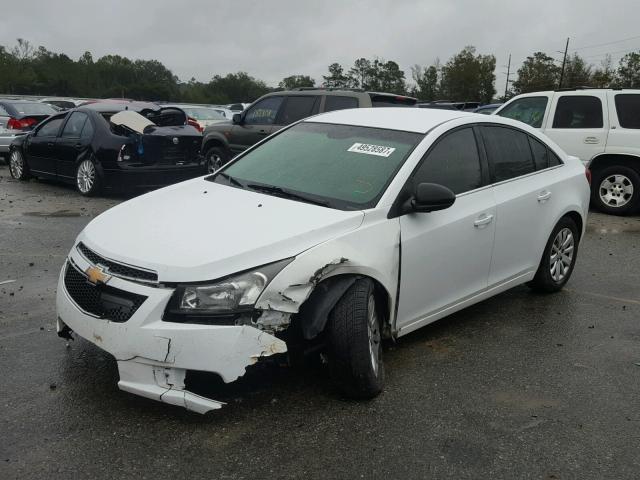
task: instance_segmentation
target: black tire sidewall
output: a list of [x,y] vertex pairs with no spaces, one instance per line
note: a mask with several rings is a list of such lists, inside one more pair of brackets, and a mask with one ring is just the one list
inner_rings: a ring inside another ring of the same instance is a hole
[[[601,170],[596,172],[592,187],[592,193],[591,197],[593,205],[601,212],[613,215],[627,215],[640,209],[640,173],[633,168],[623,165],[616,165],[606,167]],[[602,202],[599,193],[600,185],[605,178],[617,174],[623,175],[631,180],[634,190],[632,197],[628,203],[621,207],[612,207]]]
[[373,294],[378,318],[378,329],[382,328],[380,307],[376,297],[374,283],[369,279],[358,279],[347,291],[338,302],[330,314],[327,329],[327,338],[330,368],[332,377],[342,391],[350,397],[362,399],[371,398],[379,394],[383,387],[385,376],[381,343],[379,343],[377,376],[372,365],[369,351],[368,326],[368,297]]

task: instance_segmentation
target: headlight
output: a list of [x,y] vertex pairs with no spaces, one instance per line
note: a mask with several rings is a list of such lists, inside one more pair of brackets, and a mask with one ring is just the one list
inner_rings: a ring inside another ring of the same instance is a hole
[[178,285],[172,302],[174,308],[170,308],[172,314],[201,315],[214,314],[226,314],[251,309],[270,281],[287,265],[294,259],[290,258],[260,267],[253,270],[230,276],[213,283],[203,284],[190,284]]

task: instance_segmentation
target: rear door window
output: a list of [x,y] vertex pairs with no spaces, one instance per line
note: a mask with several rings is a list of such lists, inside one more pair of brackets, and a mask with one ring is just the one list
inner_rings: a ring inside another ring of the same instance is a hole
[[315,109],[317,111],[316,105],[319,105],[320,96],[292,96],[288,97],[278,120],[278,124],[287,125],[312,115]]
[[245,124],[251,125],[254,124],[274,124],[283,100],[283,96],[276,96],[263,99],[248,110],[244,120]]
[[326,96],[324,111],[326,112],[344,109],[358,108],[358,99],[354,97],[342,96],[330,95]]
[[436,183],[447,187],[457,194],[472,190],[482,186],[482,171],[475,136],[472,128],[464,128],[445,135],[435,145],[426,155],[414,176],[414,187],[420,183]]
[[0,106],[0,116],[9,116],[9,114],[6,110],[1,104]]
[[483,126],[481,130],[485,147],[492,172],[492,178],[494,182],[499,182],[526,175],[535,171],[536,169],[529,144],[528,135],[523,132],[511,128],[496,126]]
[[511,103],[505,106],[497,115],[517,120],[527,124],[535,128],[541,128],[548,101],[547,96],[541,96],[539,97],[527,97],[515,100]]
[[599,97],[591,96],[566,96],[559,97],[553,121],[553,128],[562,129],[578,129],[599,128],[603,128],[603,114],[602,103]]
[[62,132],[62,137],[69,138],[80,138],[84,126],[87,119],[87,115],[83,113],[79,112],[73,112],[66,123]]
[[615,97],[615,104],[619,123],[621,127],[632,129],[640,129],[640,94],[617,94]]

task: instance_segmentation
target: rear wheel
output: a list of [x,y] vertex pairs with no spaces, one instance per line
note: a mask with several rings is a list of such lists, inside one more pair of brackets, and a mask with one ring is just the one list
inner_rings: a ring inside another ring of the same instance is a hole
[[215,146],[208,149],[205,154],[205,162],[208,173],[212,173],[220,168],[230,160],[231,156],[227,150],[219,146]]
[[332,376],[342,391],[350,397],[361,399],[373,398],[382,391],[384,384],[384,366],[382,360],[381,324],[373,282],[369,279],[360,279],[355,282],[337,303],[330,315],[327,330],[327,343]]
[[605,168],[596,173],[592,189],[592,203],[602,212],[615,215],[627,215],[637,210],[640,206],[640,174],[635,170],[629,167],[622,165],[614,165]]
[[569,279],[573,270],[577,256],[578,242],[580,233],[574,221],[568,217],[563,217],[554,228],[545,247],[544,253],[538,269],[534,278],[528,285],[535,291],[550,293],[556,292],[562,289]]
[[30,177],[29,172],[28,166],[25,161],[21,151],[14,149],[10,152],[9,163],[9,169],[11,177],[15,179],[22,180],[26,180]]
[[85,196],[93,196],[100,190],[101,180],[95,164],[92,159],[85,159],[78,164],[76,174],[76,187],[79,192],[80,193]]

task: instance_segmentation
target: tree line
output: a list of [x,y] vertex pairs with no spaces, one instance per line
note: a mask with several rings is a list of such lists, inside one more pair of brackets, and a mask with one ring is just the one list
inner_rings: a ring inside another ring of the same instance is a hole
[[[76,60],[62,53],[55,53],[42,46],[36,48],[24,39],[18,39],[17,44],[9,48],[0,45],[0,94],[60,96],[87,98],[131,98],[140,100],[219,104],[252,101],[266,93],[278,90],[316,86],[316,80],[309,76],[299,74],[287,76],[275,87],[244,72],[215,75],[206,83],[193,79],[182,81],[158,60],[134,60],[118,55],[106,55],[95,60],[89,51]],[[439,59],[427,66],[416,64],[411,69],[411,78],[407,79],[404,72],[395,61],[378,58],[357,58],[351,67],[345,67],[336,62],[329,65],[318,86],[337,88],[351,88],[411,95],[425,101],[444,99],[456,101],[477,101],[488,103],[496,99],[495,80],[496,56],[477,53],[473,46],[467,46],[443,64]],[[559,63],[544,52],[536,52],[526,58],[509,87],[507,97],[521,93],[559,88],[561,78],[563,87],[586,86],[640,88],[640,51],[628,53],[614,66],[610,56],[597,66],[591,65],[577,54],[569,55],[563,72]]]

